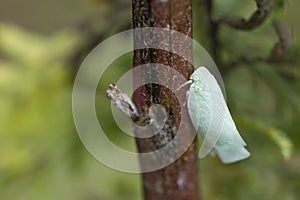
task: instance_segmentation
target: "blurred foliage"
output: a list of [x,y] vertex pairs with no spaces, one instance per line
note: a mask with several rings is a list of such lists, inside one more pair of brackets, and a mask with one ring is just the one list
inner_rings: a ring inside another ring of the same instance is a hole
[[[71,99],[72,81],[78,60],[78,56],[92,36],[104,34],[102,39],[124,26],[130,25],[130,1],[85,0],[73,6],[74,10],[84,4],[85,11],[75,18],[75,22],[60,21],[64,26],[46,27],[51,32],[45,33],[46,22],[40,30],[30,29],[34,24],[19,26],[20,22],[0,23],[0,148],[0,199],[29,200],[40,199],[83,199],[87,200],[118,199],[141,199],[141,184],[139,175],[124,174],[105,167],[89,155],[80,142],[73,125],[71,109]],[[300,195],[300,120],[300,70],[299,43],[295,43],[290,52],[290,56],[298,58],[292,63],[241,63],[223,76],[226,87],[228,102],[238,126],[252,154],[248,160],[231,165],[222,165],[217,158],[206,158],[201,161],[200,172],[201,187],[204,198],[209,200],[248,199],[297,200]],[[245,55],[251,58],[268,56],[278,39],[272,27],[272,19],[284,18],[294,31],[297,40],[297,11],[289,13],[285,10],[295,10],[295,1],[284,1],[276,0],[277,10],[267,22],[255,30],[242,32],[223,26],[220,32],[220,47],[222,60],[229,62]],[[109,83],[116,81],[131,65],[132,53],[120,58],[111,65],[99,83],[96,106],[101,124],[105,130],[110,130],[109,138],[123,148],[135,151],[134,140],[117,128],[111,115],[110,102],[105,97],[104,91]],[[226,1],[216,0],[215,5],[215,15],[231,14],[234,9],[234,15],[248,17],[255,8],[255,1]],[[203,32],[205,27],[199,1],[194,1],[194,37],[208,49],[208,38]],[[293,78],[282,76],[283,72],[292,74]],[[280,9],[283,1],[286,9]],[[33,7],[35,1],[30,1]]]
[[0,144],[1,148],[0,157],[0,199],[97,199],[116,199],[121,195],[123,199],[131,199],[140,191],[138,185],[138,176],[117,173],[99,164],[84,150],[74,129],[71,110],[71,99],[72,79],[71,66],[68,66],[69,59],[80,46],[83,40],[77,32],[70,30],[63,30],[49,36],[39,34],[26,31],[16,26],[0,24],[0,48],[1,52],[0,73],[0,89],[1,93],[0,104],[0,118],[1,122],[0,131]]
[[[251,153],[250,159],[230,166],[225,166],[215,159],[201,161],[202,186],[206,199],[289,199],[293,200],[299,199],[300,177],[299,149],[300,133],[299,119],[300,115],[300,75],[299,43],[295,43],[289,51],[287,57],[293,57],[293,62],[280,63],[260,61],[256,58],[267,58],[278,39],[272,25],[274,19],[282,19],[286,14],[280,2],[276,0],[275,11],[263,25],[251,31],[239,31],[222,25],[219,35],[221,57],[224,65],[228,65],[229,70],[223,78],[226,89],[228,103],[238,127],[246,141]],[[232,16],[241,16],[247,18],[255,9],[255,2],[245,4],[249,1],[216,1],[216,16],[222,16],[226,14]],[[209,48],[207,35],[199,34],[204,24],[197,22],[201,16],[196,16],[195,20],[196,38]],[[233,67],[227,64],[245,57],[250,61],[241,62]],[[294,37],[297,42],[296,28],[291,26],[294,32]],[[285,6],[289,6],[293,1],[285,1]],[[293,24],[295,19],[290,19],[286,24]],[[239,11],[233,13],[233,9]],[[287,77],[285,74],[293,75]]]

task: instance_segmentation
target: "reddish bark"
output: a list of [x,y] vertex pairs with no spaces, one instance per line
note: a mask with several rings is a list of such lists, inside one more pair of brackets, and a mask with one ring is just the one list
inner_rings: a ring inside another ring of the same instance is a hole
[[[184,199],[195,200],[199,200],[197,143],[195,138],[194,141],[183,155],[177,160],[163,169],[142,174],[145,200],[156,200],[160,199],[169,200],[180,200]],[[133,0],[133,20],[134,28],[153,27],[169,28],[180,32],[192,37],[192,0]],[[141,113],[142,112],[147,113],[151,104],[156,103],[162,104],[166,109],[169,116],[168,122],[170,126],[168,133],[172,139],[174,136],[182,115],[187,115],[187,110],[181,110],[175,97],[169,89],[159,85],[148,84],[135,91],[134,96],[134,102]],[[193,67],[185,60],[181,57],[172,53],[163,50],[151,49],[140,49],[134,51],[134,67],[147,63],[160,63],[174,68],[187,78],[193,72]],[[159,132],[157,135],[150,138],[136,140],[139,152],[150,152],[162,147],[160,140],[162,139]],[[185,45],[183,41],[179,41],[169,36],[164,37],[170,37],[170,48],[181,48],[192,57],[192,44]],[[192,125],[185,122],[184,127],[185,138],[194,137]],[[156,77],[162,81],[172,81],[172,74],[166,73],[165,77]],[[142,41],[145,35],[141,34],[135,36],[135,41]],[[134,79],[142,79],[145,75],[135,75]],[[178,145],[182,145],[185,141],[179,141]],[[150,75],[155,75],[155,69]]]

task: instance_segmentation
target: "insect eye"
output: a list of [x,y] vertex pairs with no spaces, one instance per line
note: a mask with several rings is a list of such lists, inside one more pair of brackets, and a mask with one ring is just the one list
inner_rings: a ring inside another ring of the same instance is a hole
[[194,76],[193,79],[194,81],[198,81],[199,79],[199,77],[198,76]]

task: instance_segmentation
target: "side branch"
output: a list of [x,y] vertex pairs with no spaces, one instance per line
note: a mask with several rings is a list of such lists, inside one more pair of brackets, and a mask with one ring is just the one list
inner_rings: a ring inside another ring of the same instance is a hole
[[256,2],[257,9],[256,9],[248,20],[244,18],[238,17],[233,17],[225,16],[217,18],[215,18],[216,23],[221,24],[225,24],[233,28],[241,30],[251,30],[258,27],[259,26],[265,21],[271,12],[274,4],[274,0],[255,0]]
[[108,89],[106,90],[106,94],[107,98],[111,100],[113,102],[114,106],[118,108],[120,110],[134,122],[138,125],[143,126],[148,125],[150,120],[149,116],[144,116],[140,113],[138,111],[135,105],[132,101],[128,96],[127,94],[122,92],[115,84],[110,84]]
[[106,95],[114,104],[114,106],[121,110],[123,113],[129,117],[134,121],[135,121],[140,117],[137,111],[136,107],[127,94],[121,92],[121,90],[114,84],[110,84],[108,89],[106,91]]

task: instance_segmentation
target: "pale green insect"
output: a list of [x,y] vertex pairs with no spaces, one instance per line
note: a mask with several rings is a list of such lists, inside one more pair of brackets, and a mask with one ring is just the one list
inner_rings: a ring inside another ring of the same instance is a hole
[[246,158],[250,156],[250,154],[245,147],[246,144],[240,135],[232,118],[223,95],[221,90],[215,78],[206,68],[202,66],[195,70],[191,76],[189,81],[182,85],[183,86],[191,83],[188,93],[187,106],[190,117],[193,124],[200,134],[203,139],[203,143],[199,153],[199,157],[202,158],[211,152],[211,154],[217,154],[223,163],[232,163]]

